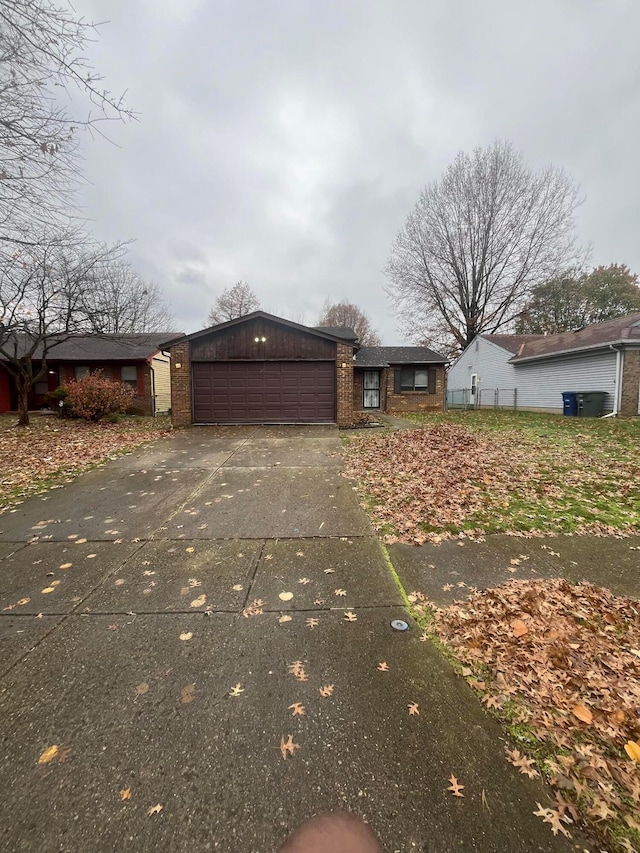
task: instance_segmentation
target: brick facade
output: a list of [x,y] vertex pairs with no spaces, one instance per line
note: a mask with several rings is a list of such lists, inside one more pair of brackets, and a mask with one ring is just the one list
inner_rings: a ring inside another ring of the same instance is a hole
[[177,343],[170,348],[171,358],[171,402],[172,422],[175,427],[184,427],[192,424],[192,404],[191,381],[190,346],[189,342]]
[[[394,379],[396,366],[392,366],[381,369],[381,378],[380,411],[391,413],[444,411],[446,381],[444,364],[431,365],[436,369],[436,381],[435,394],[429,394],[425,392],[407,392],[395,393],[395,384]],[[357,369],[353,379],[353,406],[356,411],[363,411],[363,369]],[[406,367],[411,365],[402,365]]]
[[337,426],[349,426],[353,421],[354,370],[353,365],[353,346],[339,343],[336,352],[336,387],[337,409]]
[[624,359],[622,383],[620,414],[624,416],[638,416],[640,405],[640,350],[626,350],[624,353]]

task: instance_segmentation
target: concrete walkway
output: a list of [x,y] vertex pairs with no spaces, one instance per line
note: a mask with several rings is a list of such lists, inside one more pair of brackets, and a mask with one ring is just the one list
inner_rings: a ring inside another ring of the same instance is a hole
[[[390,620],[403,617],[402,596],[350,483],[341,476],[338,432],[331,427],[194,428],[88,473],[69,486],[29,500],[0,519],[0,851],[272,851],[305,819],[322,810],[350,809],[368,819],[386,851],[567,851],[574,848],[533,815],[537,802],[548,803],[548,791],[506,763],[502,733],[465,684],[413,625],[404,635],[391,630]],[[465,798],[455,798],[446,790],[452,774],[464,785]],[[290,736],[299,749],[281,753]]]

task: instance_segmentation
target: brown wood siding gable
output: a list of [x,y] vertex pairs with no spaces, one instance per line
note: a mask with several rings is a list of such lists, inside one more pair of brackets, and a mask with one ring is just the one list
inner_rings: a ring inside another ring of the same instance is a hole
[[336,360],[336,343],[314,335],[305,333],[259,318],[252,321],[215,332],[191,342],[191,361],[242,361],[257,360],[261,361],[278,360],[286,361],[323,360]]

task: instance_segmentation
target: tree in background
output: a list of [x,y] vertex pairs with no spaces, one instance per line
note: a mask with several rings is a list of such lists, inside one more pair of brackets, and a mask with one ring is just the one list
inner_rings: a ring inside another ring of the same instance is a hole
[[246,315],[260,309],[260,304],[256,295],[246,282],[240,281],[231,287],[224,290],[221,295],[217,297],[208,315],[208,324],[217,325]]
[[[86,49],[96,38],[97,26],[76,17],[71,6],[59,6],[49,0],[3,0],[0,4],[0,149],[0,241],[13,244],[32,244],[36,238],[50,232],[42,230],[69,220],[69,211],[80,172],[78,137],[81,130],[100,131],[100,124],[109,120],[130,118],[134,115],[125,108],[122,98],[102,88],[102,78],[92,67],[86,56]],[[62,102],[59,96],[61,88],[73,97]],[[69,113],[69,104],[74,104],[74,114]]]
[[61,234],[46,234],[32,246],[23,246],[11,256],[11,263],[0,264],[0,355],[8,372],[13,376],[18,394],[19,426],[29,426],[28,394],[35,383],[42,380],[47,374],[47,357],[55,347],[73,335],[90,330],[95,271],[102,266],[120,258],[125,250],[122,245],[108,246],[96,244],[78,232],[65,232]]
[[557,274],[571,265],[576,255],[574,235],[576,207],[579,203],[578,188],[562,170],[549,166],[537,172],[528,167],[509,143],[497,141],[487,148],[476,148],[471,155],[460,152],[439,181],[428,183],[395,240],[386,269],[389,282],[386,289],[399,310],[405,332],[413,340],[428,338],[443,348],[452,337],[459,348],[465,348],[478,333],[494,332],[514,321],[534,284]]
[[142,332],[167,331],[172,327],[173,317],[158,285],[154,283],[147,283],[123,258],[113,258],[106,254],[104,262],[96,266],[92,272],[94,285],[87,295],[87,313],[90,331],[97,333],[111,333],[118,334]]
[[317,326],[340,327],[350,328],[354,330],[361,346],[380,346],[380,340],[378,332],[374,329],[368,316],[357,305],[344,301],[332,304],[328,299],[324,305]]
[[612,264],[608,266],[598,266],[590,273],[578,271],[546,281],[534,288],[531,295],[516,323],[516,334],[553,334],[578,328],[630,313],[640,312],[640,289],[637,276],[624,265]]

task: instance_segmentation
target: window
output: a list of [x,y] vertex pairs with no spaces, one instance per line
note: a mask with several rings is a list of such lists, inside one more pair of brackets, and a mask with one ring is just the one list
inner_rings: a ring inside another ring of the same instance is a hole
[[74,366],[74,375],[75,379],[80,379],[90,374],[90,370],[88,366]]
[[427,369],[401,369],[401,391],[422,391],[424,392],[428,390],[428,373]]
[[131,386],[135,390],[137,390],[137,368],[134,364],[134,366],[123,366],[121,369],[121,381]]

